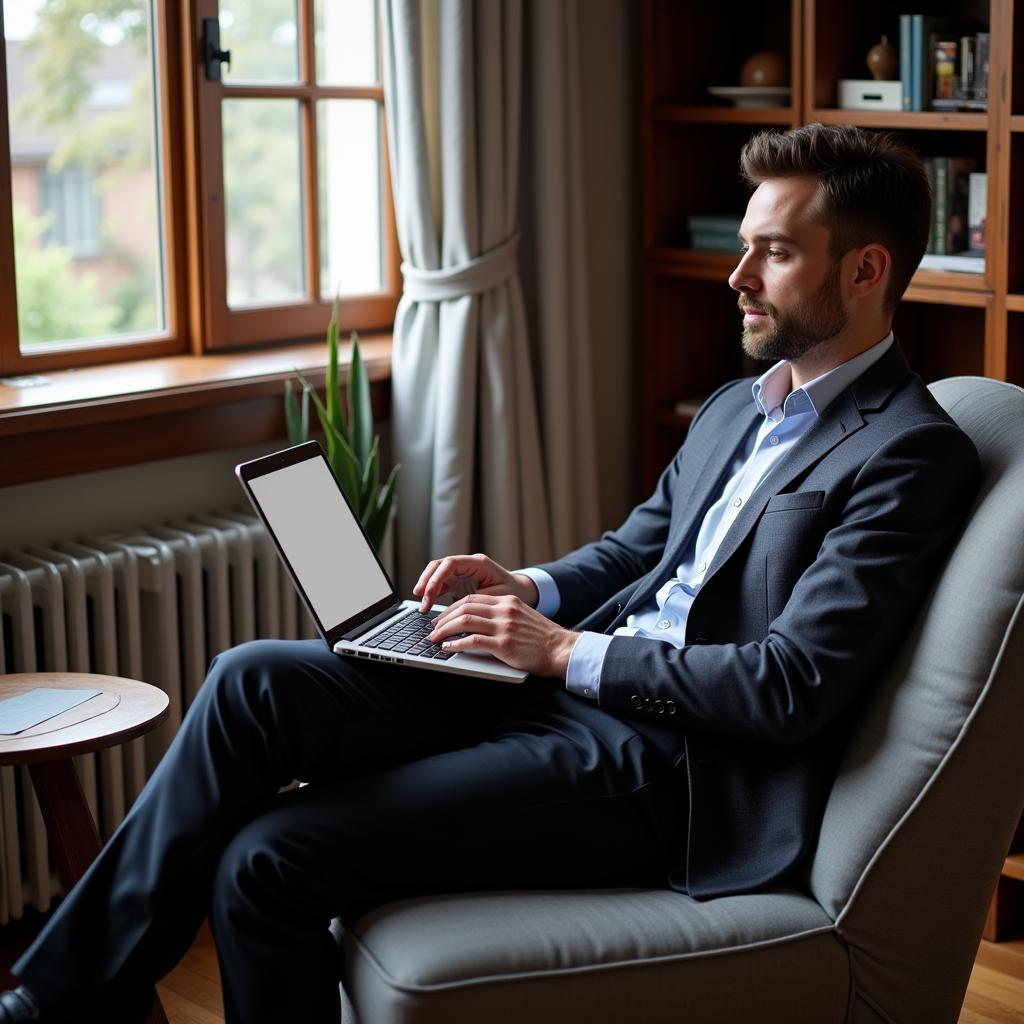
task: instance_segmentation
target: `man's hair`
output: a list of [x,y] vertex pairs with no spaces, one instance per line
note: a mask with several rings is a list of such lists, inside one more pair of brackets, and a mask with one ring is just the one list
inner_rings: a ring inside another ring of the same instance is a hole
[[769,179],[800,176],[817,178],[819,201],[813,217],[830,231],[830,255],[836,260],[851,250],[874,242],[885,246],[893,260],[884,300],[887,313],[893,310],[906,289],[925,250],[931,221],[931,189],[923,164],[915,152],[890,134],[869,132],[851,125],[811,124],[784,132],[762,131],[751,138],[741,150],[741,173],[752,188]]

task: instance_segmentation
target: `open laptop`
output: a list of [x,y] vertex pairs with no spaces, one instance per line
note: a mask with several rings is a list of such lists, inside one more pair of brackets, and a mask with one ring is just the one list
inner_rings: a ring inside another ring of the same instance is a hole
[[344,495],[319,443],[312,441],[236,466],[236,475],[272,539],[285,566],[325,641],[337,654],[513,683],[523,682],[528,673],[511,668],[488,654],[449,653],[426,640],[432,618],[445,608],[436,605],[428,614],[420,614],[417,600],[399,600],[392,583]]

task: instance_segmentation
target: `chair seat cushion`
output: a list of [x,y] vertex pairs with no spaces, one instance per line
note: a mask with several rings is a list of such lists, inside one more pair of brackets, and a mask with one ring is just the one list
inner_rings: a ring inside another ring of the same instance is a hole
[[412,900],[383,907],[359,920],[345,937],[345,987],[363,1024],[394,1022],[513,1021],[532,1016],[535,1021],[683,1021],[699,1006],[701,1022],[742,1020],[755,1005],[789,1021],[842,1021],[848,993],[847,955],[824,911],[808,896],[787,890],[730,897],[699,903],[670,890],[621,890],[468,894]]

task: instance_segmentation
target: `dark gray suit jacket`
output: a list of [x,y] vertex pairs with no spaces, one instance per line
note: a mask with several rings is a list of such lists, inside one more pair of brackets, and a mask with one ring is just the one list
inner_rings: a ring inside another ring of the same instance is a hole
[[[910,370],[897,344],[830,404],[818,421],[757,488],[720,546],[689,612],[686,646],[679,650],[652,638],[616,637],[609,646],[600,681],[600,706],[633,723],[661,752],[687,770],[691,811],[687,842],[671,884],[698,897],[758,889],[781,877],[804,857],[812,844],[851,713],[905,635],[974,497],[979,473],[976,450]],[[653,596],[671,575],[726,481],[740,442],[759,425],[748,379],[727,384],[708,399],[692,423],[687,438],[648,499],[615,531],[555,562],[540,566],[556,579],[562,599],[557,620],[578,629],[611,632]]]

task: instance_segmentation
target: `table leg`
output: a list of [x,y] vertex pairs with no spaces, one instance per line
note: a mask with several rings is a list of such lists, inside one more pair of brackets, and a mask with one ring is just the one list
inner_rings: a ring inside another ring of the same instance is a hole
[[[58,874],[65,891],[69,891],[82,876],[100,851],[101,846],[98,832],[91,815],[72,761],[66,760],[29,764],[28,768],[47,831],[48,841],[56,862]],[[166,1015],[157,996],[147,1024],[167,1024]]]

